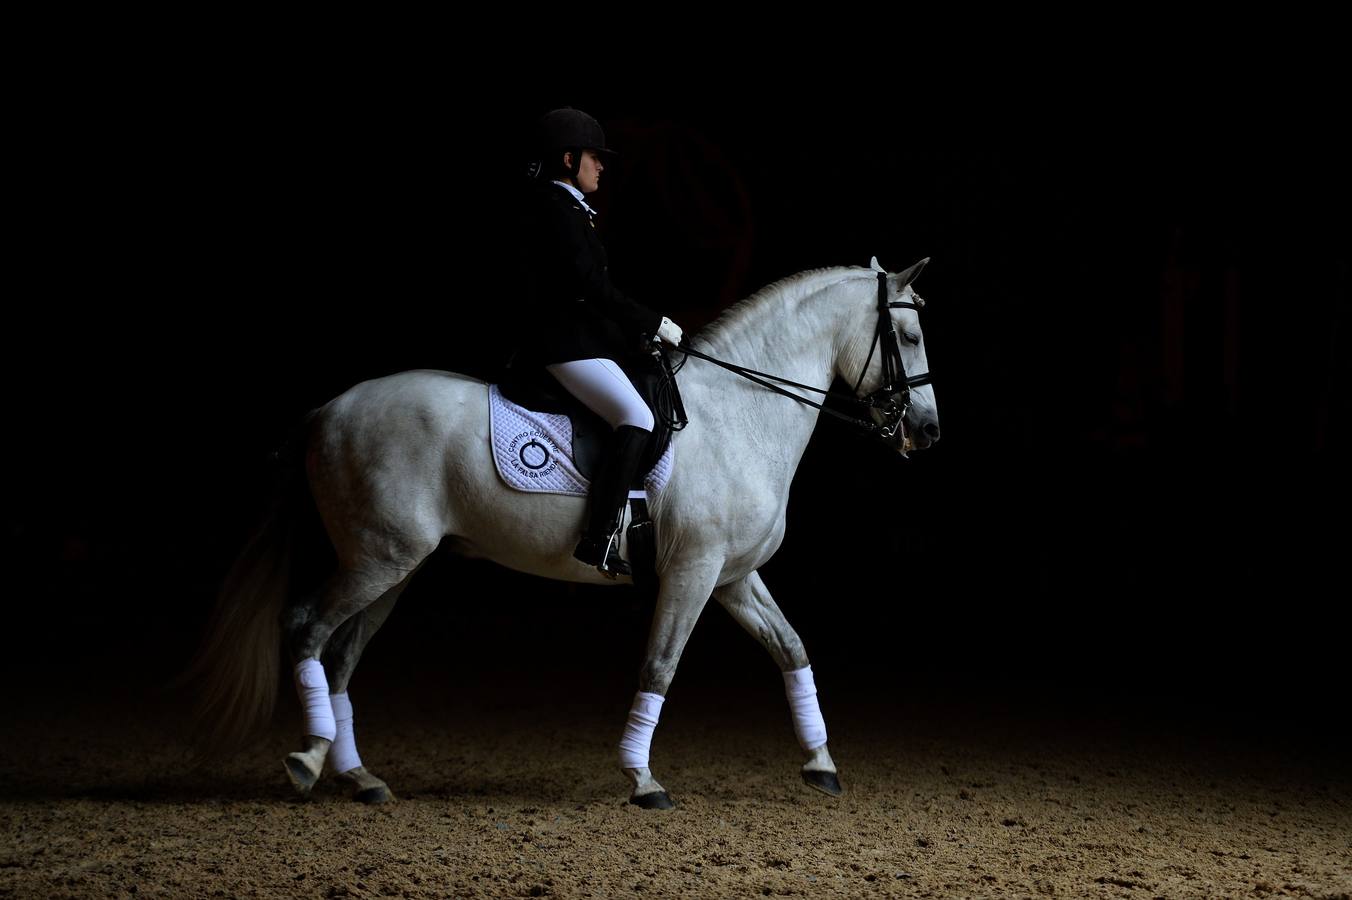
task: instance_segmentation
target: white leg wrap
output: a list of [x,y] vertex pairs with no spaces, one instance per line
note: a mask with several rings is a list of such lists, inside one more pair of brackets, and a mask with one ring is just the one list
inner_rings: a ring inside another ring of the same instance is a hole
[[330,701],[327,680],[322,665],[318,659],[311,658],[299,662],[295,668],[295,680],[305,720],[305,729],[304,734],[316,736],[333,741],[336,731],[333,709]]
[[786,692],[794,724],[794,729],[801,746],[806,750],[812,750],[827,744],[826,728],[817,699],[813,675],[810,665],[801,669],[783,673],[786,687]]
[[622,768],[647,768],[649,761],[649,751],[653,732],[658,721],[664,697],[660,694],[639,691],[636,694],[620,744],[620,764]]
[[327,758],[333,772],[340,774],[356,768],[362,765],[356,746],[353,725],[353,708],[347,692],[330,695],[336,730],[336,734]]

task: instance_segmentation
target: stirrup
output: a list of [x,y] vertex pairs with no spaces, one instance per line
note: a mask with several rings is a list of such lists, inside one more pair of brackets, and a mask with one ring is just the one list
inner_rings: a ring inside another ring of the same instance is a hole
[[596,566],[597,570],[604,576],[615,581],[619,576],[632,576],[632,569],[628,563],[616,553],[607,556],[603,563]]
[[599,572],[606,577],[613,580],[622,575],[632,577],[632,569],[627,561],[621,558],[619,552],[619,528],[617,527],[608,540],[600,562],[596,567]]
[[577,546],[573,554],[576,559],[593,566],[604,576],[613,580],[622,575],[632,577],[632,570],[627,561],[623,560],[618,553],[618,529],[608,539],[594,540],[584,537]]

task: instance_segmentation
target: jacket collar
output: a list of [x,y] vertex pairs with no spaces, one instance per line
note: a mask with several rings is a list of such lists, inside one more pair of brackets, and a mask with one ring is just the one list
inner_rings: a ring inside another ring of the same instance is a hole
[[566,182],[556,180],[551,183],[562,188],[572,195],[581,205],[584,210],[591,216],[595,216],[597,212],[587,204],[581,191]]

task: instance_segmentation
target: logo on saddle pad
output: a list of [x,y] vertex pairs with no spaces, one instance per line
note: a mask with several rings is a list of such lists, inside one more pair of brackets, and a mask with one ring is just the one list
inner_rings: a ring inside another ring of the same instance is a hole
[[545,477],[553,472],[557,466],[558,449],[546,434],[532,429],[517,434],[512,440],[508,448],[511,465],[524,477],[533,478]]

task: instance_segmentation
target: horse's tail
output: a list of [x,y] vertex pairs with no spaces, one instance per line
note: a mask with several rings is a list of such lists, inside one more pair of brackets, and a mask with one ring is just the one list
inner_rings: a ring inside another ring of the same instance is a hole
[[304,461],[310,426],[318,411],[309,412],[277,454],[276,484],[270,508],[231,567],[221,587],[202,645],[186,670],[174,682],[178,684],[193,682],[196,687],[189,738],[197,765],[222,758],[240,749],[270,722],[277,699],[281,652],[281,619],[292,587],[293,551],[300,527],[313,517],[314,504],[307,484]]

